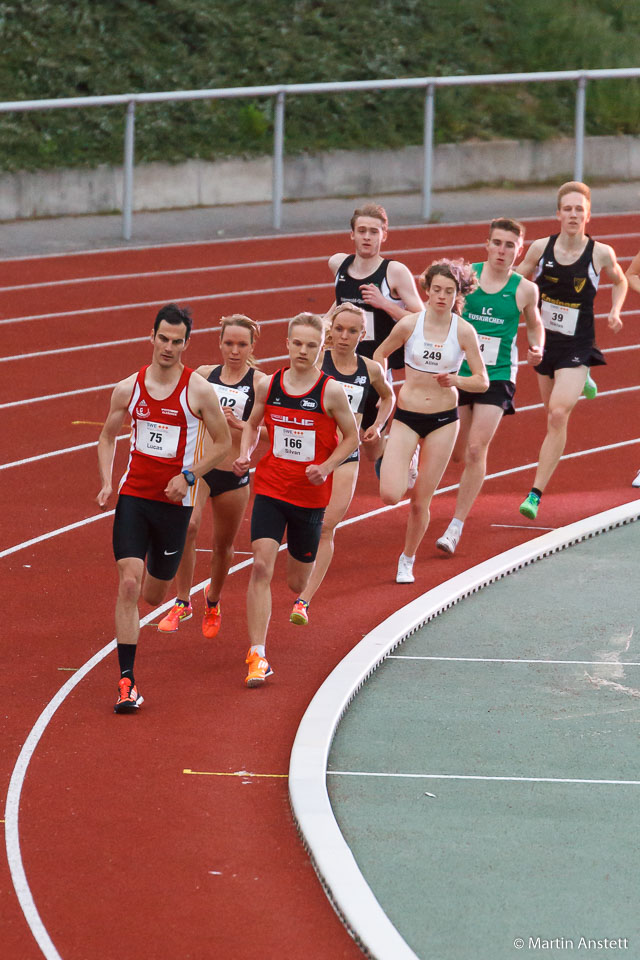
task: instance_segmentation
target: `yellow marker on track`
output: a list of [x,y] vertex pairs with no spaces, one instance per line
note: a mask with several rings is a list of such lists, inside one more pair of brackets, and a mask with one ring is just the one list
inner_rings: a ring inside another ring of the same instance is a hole
[[188,768],[183,769],[183,773],[187,775],[206,776],[236,777],[271,778],[288,778],[288,774],[276,774],[254,773],[247,771],[223,772],[199,771],[195,771]]

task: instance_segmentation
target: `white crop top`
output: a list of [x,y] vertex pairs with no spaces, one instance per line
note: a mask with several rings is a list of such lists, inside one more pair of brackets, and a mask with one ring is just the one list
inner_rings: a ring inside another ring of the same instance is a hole
[[456,373],[462,361],[464,353],[458,342],[458,315],[452,312],[450,327],[445,342],[441,344],[424,339],[424,325],[425,309],[418,315],[413,332],[404,345],[404,352],[405,364],[417,370],[434,374],[447,373]]

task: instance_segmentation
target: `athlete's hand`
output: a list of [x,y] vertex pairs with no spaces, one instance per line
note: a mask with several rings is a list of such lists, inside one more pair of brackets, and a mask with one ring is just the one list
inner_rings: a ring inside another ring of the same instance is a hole
[[440,386],[445,388],[449,388],[455,385],[453,381],[453,375],[449,373],[443,373],[439,374],[435,374],[435,378]]
[[534,366],[539,364],[542,360],[542,348],[539,346],[529,346],[527,354],[527,363]]
[[250,465],[250,458],[244,456],[240,456],[233,462],[232,466],[232,470],[236,476],[240,477],[244,475],[249,469]]
[[238,419],[231,408],[225,406],[221,408],[226,419],[229,427],[236,430],[242,431],[244,422]]
[[380,437],[383,427],[381,426],[375,426],[375,424],[369,427],[361,436],[361,442],[366,444],[377,441]]
[[100,491],[96,499],[97,504],[103,509],[107,506],[108,501],[112,493],[112,488],[111,484],[105,484]]
[[608,325],[610,330],[614,333],[618,333],[622,329],[623,325],[622,321],[617,313],[612,312],[609,314],[608,321]]
[[176,503],[180,503],[186,494],[188,487],[187,481],[184,475],[181,473],[170,479],[164,492],[168,499]]
[[370,283],[368,284],[363,284],[359,287],[363,301],[369,306],[376,308],[384,309],[386,304],[388,307],[388,302],[379,289],[375,284]]
[[326,479],[326,474],[320,464],[310,464],[305,471],[307,478],[312,485],[322,485]]

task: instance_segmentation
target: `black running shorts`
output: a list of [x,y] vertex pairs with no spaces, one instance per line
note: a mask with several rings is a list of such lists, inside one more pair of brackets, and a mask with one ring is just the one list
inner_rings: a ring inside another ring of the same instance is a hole
[[476,404],[494,405],[502,408],[505,415],[515,414],[513,399],[515,392],[515,384],[508,380],[496,380],[490,382],[488,390],[483,393],[477,392],[470,392],[460,389],[458,391],[458,406],[472,406]]
[[149,574],[160,580],[171,581],[176,574],[182,555],[192,508],[134,496],[121,494],[116,505],[113,528],[113,550],[116,561],[132,557],[146,560]]
[[324,508],[307,508],[257,493],[254,502],[251,520],[251,541],[265,538],[274,540],[278,543],[282,543],[286,527],[287,533],[287,550],[293,558],[303,563],[312,563],[316,556],[325,512]]

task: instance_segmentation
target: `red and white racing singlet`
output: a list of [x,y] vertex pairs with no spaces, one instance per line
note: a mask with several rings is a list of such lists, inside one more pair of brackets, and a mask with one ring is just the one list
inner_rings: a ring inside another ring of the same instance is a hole
[[[202,455],[205,428],[201,418],[194,414],[188,403],[188,384],[193,371],[185,367],[173,393],[165,399],[157,400],[150,396],[145,387],[145,376],[148,366],[138,372],[128,407],[132,420],[129,459],[119,486],[119,493],[171,503],[164,492],[169,480],[186,468],[190,468]],[[182,502],[183,506],[193,506],[196,486],[189,488]]]

